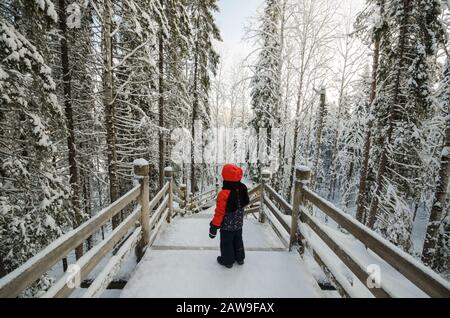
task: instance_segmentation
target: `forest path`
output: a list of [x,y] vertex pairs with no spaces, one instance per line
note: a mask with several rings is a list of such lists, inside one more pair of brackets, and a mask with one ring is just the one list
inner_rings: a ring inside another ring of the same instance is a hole
[[173,219],[171,223],[166,225],[151,248],[146,253],[137,266],[131,278],[121,293],[121,297],[169,297],[180,298],[219,297],[223,298],[258,297],[313,298],[323,296],[319,287],[307,269],[297,252],[289,252],[267,223],[261,224],[250,215],[245,219],[243,236],[246,253],[245,265],[241,266],[236,264],[230,269],[224,268],[217,263],[216,259],[219,254],[219,235],[213,240],[208,237],[210,219],[213,212],[211,208],[198,214]]

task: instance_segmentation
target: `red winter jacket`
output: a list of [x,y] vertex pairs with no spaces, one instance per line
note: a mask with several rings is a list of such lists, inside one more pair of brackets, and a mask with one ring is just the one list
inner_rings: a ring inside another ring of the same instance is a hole
[[[226,212],[226,208],[228,200],[231,190],[222,189],[219,193],[217,199],[215,213],[213,219],[211,223],[218,228],[220,228],[224,217]],[[222,170],[222,177],[224,181],[238,182],[242,179],[243,173],[242,169],[236,165],[230,164],[226,164]]]

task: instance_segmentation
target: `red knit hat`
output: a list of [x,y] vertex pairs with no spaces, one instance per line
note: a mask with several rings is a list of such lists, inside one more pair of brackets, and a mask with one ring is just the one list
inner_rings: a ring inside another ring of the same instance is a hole
[[237,182],[241,180],[243,175],[243,170],[239,167],[233,164],[225,164],[222,170],[222,174],[223,180],[233,182]]

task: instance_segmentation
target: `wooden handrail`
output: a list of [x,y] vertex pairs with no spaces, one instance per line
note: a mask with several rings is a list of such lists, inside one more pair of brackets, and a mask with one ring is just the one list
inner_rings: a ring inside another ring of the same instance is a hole
[[286,230],[287,234],[290,234],[290,226],[286,221],[280,214],[278,209],[276,208],[274,203],[266,196],[264,196],[264,202],[271,212],[283,227]]
[[[172,169],[168,167],[165,171],[166,183],[153,199],[149,203],[149,176],[148,163],[141,159],[133,163],[135,177],[140,182],[123,196],[77,228],[62,236],[55,241],[14,271],[0,279],[0,297],[15,297],[37,280],[56,263],[79,245],[124,208],[132,202],[137,201],[137,205],[133,212],[106,237],[75,262],[78,267],[76,273],[65,273],[42,297],[67,297],[72,293],[71,278],[82,281],[114,247],[118,243],[125,237],[124,242],[91,286],[85,295],[87,297],[99,295],[113,278],[114,273],[118,271],[123,260],[134,247],[136,247],[136,254],[139,260],[148,244],[153,242],[164,220],[169,222],[173,212],[173,186]],[[137,226],[130,236],[126,236],[134,226]],[[156,208],[150,220],[149,214]],[[157,228],[150,233],[152,225]],[[159,216],[158,224],[154,224]]]
[[[139,218],[141,210],[139,205],[125,220],[116,227],[110,235],[95,246],[79,259],[76,263],[79,267],[79,276],[80,280],[84,280],[87,276],[111,249],[113,248],[115,244],[119,242],[134,225]],[[71,273],[67,273],[43,295],[43,298],[64,297],[68,297],[74,290],[68,286],[67,282],[73,274]]]
[[159,220],[155,226],[154,230],[150,238],[149,245],[152,246],[161,227],[163,223],[166,219],[166,217],[169,213],[169,209],[167,208],[161,210],[161,216]]
[[166,182],[162,189],[158,192],[150,202],[149,205],[149,211],[152,211],[158,204],[161,199],[161,198],[165,197],[169,188],[169,182]]
[[260,191],[261,185],[262,184],[259,184],[257,185],[250,190],[248,191],[248,195],[251,196],[254,194],[256,194]]
[[137,243],[140,239],[142,232],[141,227],[137,227],[130,237],[127,240],[120,248],[116,254],[111,258],[103,269],[91,284],[88,289],[82,297],[87,298],[98,297],[107,287],[119,270],[120,269],[120,265],[131,251],[136,247]]
[[15,270],[0,279],[0,298],[11,297],[17,297],[21,292],[27,288],[37,280],[55,264],[78,246],[96,231],[105,223],[138,197],[140,192],[140,185],[137,185],[118,200],[102,210],[92,218],[75,229],[63,235],[53,242],[43,250],[37,254]]
[[210,190],[209,191],[198,194],[192,197],[191,196],[191,201],[193,202],[199,200],[201,198],[205,197],[214,193],[215,195],[216,190],[214,189]]
[[291,215],[292,215],[293,206],[290,204],[279,194],[268,184],[265,184],[265,191],[266,189],[272,199],[276,201],[286,213],[284,214]]
[[388,241],[379,237],[376,233],[361,224],[327,201],[325,200],[309,189],[305,187],[304,190],[305,199],[316,206],[338,224],[359,240],[413,283],[431,297],[450,297],[450,284],[433,271],[417,261],[410,255],[406,253]]
[[[346,251],[345,247],[341,246],[334,241],[326,232],[319,223],[306,213],[303,210],[300,216],[300,220],[309,226],[320,238],[334,253],[355,275],[364,285],[370,276],[362,265]],[[375,297],[382,298],[390,298],[391,296],[385,289],[383,286],[383,282],[381,282],[382,287],[378,288],[374,288],[368,289]]]
[[[425,293],[433,297],[450,297],[450,283],[403,251],[388,241],[380,237],[374,232],[367,228],[321,197],[307,187],[310,177],[310,171],[306,166],[296,169],[296,179],[293,207],[287,202],[267,183],[270,173],[265,170],[261,174],[260,207],[260,222],[264,222],[264,214],[268,215],[272,223],[281,225],[284,230],[290,232],[290,247],[297,242],[298,228],[298,218],[302,222],[302,226],[308,226],[335,254],[358,278],[365,285],[369,275],[364,268],[358,261],[346,248],[339,245],[323,228],[320,223],[306,213],[304,208],[306,202],[313,204],[331,218],[340,226],[346,230],[389,264]],[[382,283],[380,288],[367,289],[377,297],[389,297],[393,296]],[[281,214],[275,203],[279,205],[281,209],[292,215],[290,226],[287,222],[286,216]],[[268,211],[264,212],[263,205],[267,207]],[[301,244],[299,250],[302,254],[303,248]]]
[[164,198],[163,202],[162,202],[151,216],[150,219],[150,227],[153,227],[155,224],[156,220],[159,220],[163,211],[164,211],[167,206],[169,202],[169,197],[167,194]]

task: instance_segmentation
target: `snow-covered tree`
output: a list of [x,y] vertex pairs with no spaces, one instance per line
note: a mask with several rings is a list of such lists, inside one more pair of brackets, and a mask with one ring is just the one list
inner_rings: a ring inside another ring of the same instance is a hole
[[[272,132],[274,128],[280,127],[281,119],[281,92],[280,88],[281,80],[280,75],[281,63],[280,56],[281,44],[280,38],[281,2],[278,0],[266,0],[264,12],[259,22],[261,27],[257,32],[259,49],[258,56],[254,70],[254,74],[251,83],[251,89],[252,107],[254,114],[251,124],[254,128],[260,141],[257,146],[264,149],[258,149],[258,154],[263,153],[267,153],[271,147]],[[252,172],[252,176],[255,180],[259,177],[262,166],[261,159],[258,157],[258,163]],[[265,138],[261,137],[261,133],[262,129],[266,129]]]
[[[422,185],[418,180],[421,162],[419,151],[423,121],[432,114],[432,64],[443,29],[437,19],[440,13],[440,2],[432,0],[385,1],[385,20],[387,31],[381,42],[380,49],[380,62],[379,77],[382,76],[382,84],[378,87],[375,117],[375,129],[372,158],[378,163],[376,167],[376,178],[373,189],[373,194],[368,217],[368,225],[373,228],[378,220],[376,227],[383,230],[401,219],[405,222],[404,227],[408,228],[413,216],[411,209],[412,205],[420,200],[420,189]],[[389,199],[383,198],[388,191],[397,195],[389,195]],[[395,207],[403,206],[400,212]],[[396,235],[391,235],[387,238],[392,238]],[[407,248],[407,244],[402,246]]]
[[[48,38],[49,26],[57,22],[57,16],[53,3],[49,1],[40,1],[24,7],[15,2],[2,5],[0,13],[0,155],[0,233],[2,238],[0,245],[1,269],[2,275],[14,269],[43,248],[60,235],[70,224],[72,210],[69,203],[70,188],[67,177],[56,167],[59,159],[56,142],[67,133],[64,114],[56,94],[56,86],[48,60]],[[33,44],[29,39],[40,39]],[[41,284],[46,285],[46,280],[41,280]]]

